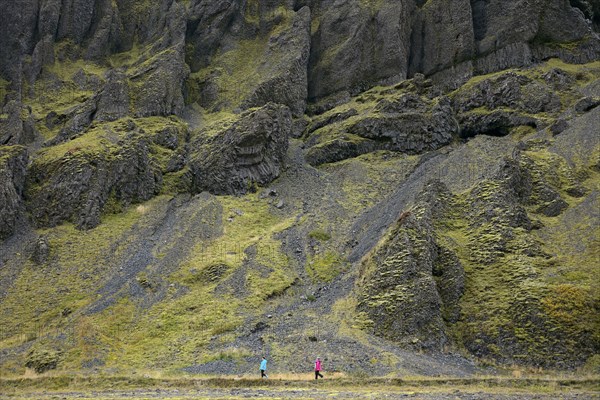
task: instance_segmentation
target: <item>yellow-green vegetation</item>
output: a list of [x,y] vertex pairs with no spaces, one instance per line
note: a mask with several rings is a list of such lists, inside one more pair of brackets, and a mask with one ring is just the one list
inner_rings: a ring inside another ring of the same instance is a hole
[[[235,337],[234,330],[244,321],[245,315],[259,314],[265,301],[284,292],[296,280],[296,274],[274,235],[289,227],[293,220],[272,215],[268,203],[254,194],[241,198],[223,197],[217,199],[223,208],[224,222],[223,235],[209,242],[197,243],[190,253],[190,257],[167,280],[176,284],[170,286],[163,301],[144,312],[132,299],[124,297],[99,313],[85,314],[80,311],[97,299],[95,292],[103,277],[114,272],[107,260],[119,256],[128,249],[129,239],[138,225],[145,226],[144,217],[157,207],[164,207],[169,198],[161,197],[117,215],[107,215],[100,227],[82,233],[69,224],[38,232],[47,237],[51,251],[49,265],[40,266],[27,262],[2,305],[8,311],[0,316],[4,335],[0,343],[1,348],[11,347],[23,342],[36,340],[41,348],[32,357],[60,354],[58,369],[76,369],[99,358],[103,365],[125,371],[159,368],[169,369],[217,359],[232,360],[249,356],[248,350],[226,347]],[[136,281],[145,290],[154,290],[154,281],[144,272],[137,275]],[[242,268],[244,272],[239,284],[243,293],[237,293],[234,286],[228,287],[226,281]],[[16,358],[12,364],[3,366],[19,371],[23,366]],[[206,349],[211,340],[218,340],[220,350]],[[187,288],[182,296],[175,288],[180,285]],[[66,341],[57,341],[57,335],[67,333]],[[30,293],[26,298],[21,298],[20,293]],[[222,283],[225,289],[216,289]]]
[[61,160],[61,163],[70,158],[85,157],[94,157],[101,153],[107,160],[109,156],[116,147],[107,137],[109,133],[106,126],[101,126],[90,130],[84,135],[62,144],[41,149],[34,160],[34,163],[41,165],[48,165],[54,161]]
[[317,229],[310,232],[309,233],[309,237],[317,240],[323,242],[325,242],[331,239],[331,235],[327,232],[321,229]]
[[[569,64],[559,59],[550,59],[543,63],[534,66],[528,69],[508,69],[489,74],[476,76],[472,78],[463,85],[448,95],[453,99],[462,94],[468,93],[485,81],[492,81],[508,74],[512,74],[532,80],[533,83],[538,83],[545,86],[549,83],[546,81],[548,74],[552,71],[557,71],[560,73],[565,73],[568,78],[573,80],[573,88],[582,87],[595,81],[600,74],[600,62],[597,61],[585,64]],[[560,98],[561,104],[560,111],[571,105],[580,98],[581,94],[574,90],[564,88],[553,92]],[[531,116],[551,123],[554,112],[544,112],[536,114],[530,114],[521,111],[523,115]],[[476,109],[470,110],[470,112],[486,113],[490,111],[485,107],[481,107]],[[502,107],[496,107],[493,111],[503,110],[510,111],[510,108]],[[523,93],[528,97],[527,86],[522,86]],[[532,94],[532,100],[538,94]]]
[[0,168],[4,162],[13,157],[21,153],[26,149],[24,146],[18,145],[12,145],[8,146],[6,145],[2,145],[4,146],[0,146]]
[[269,22],[288,19],[292,13],[289,8],[283,5],[279,5],[273,8],[269,7],[271,9],[267,11],[264,6],[259,0],[250,0],[245,3],[245,7],[243,13],[244,19],[246,23],[256,28],[260,28],[262,24]]
[[361,7],[366,8],[370,10],[374,13],[381,10],[382,8],[383,2],[384,4],[383,0],[361,0],[360,3]]
[[[541,150],[525,152],[522,163],[531,176],[533,187],[526,210],[530,218],[541,221],[541,228],[531,232],[510,222],[519,213],[518,209],[505,209],[499,200],[509,188],[501,181],[488,181],[459,196],[453,210],[437,225],[440,243],[453,250],[462,262],[467,278],[465,292],[460,302],[462,317],[452,328],[455,338],[479,356],[542,365],[554,365],[550,360],[557,356],[567,365],[582,354],[593,356],[592,348],[600,342],[600,320],[596,312],[599,302],[597,282],[600,229],[585,214],[598,205],[596,199],[592,199],[592,204],[587,204],[584,197],[571,197],[569,190],[575,183],[573,170],[558,155]],[[543,198],[539,197],[541,185],[551,185],[570,207],[559,216],[545,216],[538,211]],[[587,192],[596,191],[600,188],[598,173],[590,170],[582,184]],[[488,205],[486,210],[473,201]]]
[[[0,102],[4,102],[4,99],[8,91],[8,88],[10,84],[9,82],[1,78],[0,79]],[[6,116],[4,115],[0,115],[0,118],[4,118]]]
[[323,253],[318,253],[309,259],[307,265],[307,271],[310,277],[315,281],[330,282],[348,267],[347,263],[342,256],[332,251],[326,251]]
[[[187,83],[192,92],[199,93],[207,86],[216,91],[216,98],[208,100],[210,104],[202,104],[212,111],[234,110],[243,105],[244,101],[249,100],[256,89],[262,84],[270,80],[277,71],[278,66],[266,61],[265,54],[273,49],[269,42],[270,38],[275,37],[290,28],[292,20],[294,14],[283,5],[278,6],[269,11],[265,11],[264,6],[257,1],[247,1],[243,13],[245,23],[260,32],[252,39],[242,39],[236,40],[235,45],[226,49],[220,47],[212,58],[211,65],[191,74]],[[187,102],[199,100],[193,93]],[[285,60],[286,54],[281,52],[280,59]],[[274,26],[270,31],[265,30],[265,26]]]
[[479,397],[483,396],[509,398],[532,397],[545,399],[555,397],[594,397],[598,388],[598,378],[593,376],[587,377],[540,375],[528,375],[518,378],[513,377],[481,376],[461,378],[441,377],[431,378],[407,376],[399,378],[374,378],[359,376],[330,375],[316,387],[308,374],[271,374],[271,379],[266,380],[247,375],[239,378],[196,378],[176,376],[162,376],[149,373],[142,376],[133,377],[97,375],[83,376],[72,374],[68,376],[61,375],[22,379],[6,379],[0,381],[0,390],[15,399],[37,398],[42,399],[52,399],[58,397],[66,399],[79,398],[99,400],[118,399],[146,399],[156,397],[157,393],[170,399],[242,399],[250,397],[291,398],[302,400],[328,398],[333,399],[353,397],[359,398],[431,397]]
[[[235,337],[234,331],[244,320],[244,316],[260,313],[260,308],[268,298],[282,294],[296,279],[286,255],[281,252],[280,243],[272,236],[288,227],[292,221],[274,216],[269,210],[268,204],[253,194],[243,198],[223,197],[217,199],[223,208],[224,218],[231,218],[231,222],[225,219],[222,236],[208,243],[199,243],[192,249],[190,257],[168,280],[187,287],[187,294],[177,297],[173,291],[169,292],[167,300],[156,305],[141,317],[133,318],[126,324],[128,333],[118,338],[119,342],[108,342],[106,347],[111,349],[106,364],[125,369],[165,368],[170,369],[213,360],[233,360],[249,356],[248,350],[226,347]],[[239,289],[245,293],[236,292],[234,287],[228,287],[226,283],[240,268],[245,271]],[[106,312],[118,315],[124,314],[112,307],[94,318],[96,326],[102,326],[107,319]],[[212,340],[217,340],[221,350],[210,350],[206,348]],[[105,324],[107,329],[114,329],[114,324]],[[224,285],[225,289],[216,289]]]
[[240,106],[245,99],[251,94],[253,89],[265,78],[259,75],[258,70],[268,43],[268,37],[259,37],[253,40],[241,40],[236,43],[236,48],[216,54],[215,59],[211,66],[191,74],[189,79],[192,83],[195,81],[203,84],[210,81],[218,87],[218,102],[215,106],[215,112],[223,108],[234,109]]
[[[64,224],[56,228],[40,230],[37,233],[46,237],[50,246],[49,264],[37,265],[28,260],[20,269],[20,273],[3,301],[3,311],[0,315],[0,324],[3,328],[0,340],[0,348],[5,348],[36,340],[43,342],[39,353],[55,351],[56,346],[68,348],[72,352],[65,354],[61,368],[79,368],[81,359],[86,351],[79,345],[91,345],[87,338],[91,328],[98,329],[100,319],[91,324],[89,317],[82,316],[81,311],[95,299],[95,291],[102,276],[114,267],[107,262],[107,257],[117,255],[126,248],[134,227],[144,216],[147,211],[165,201],[162,197],[149,202],[143,207],[133,207],[121,214],[106,216],[102,225],[93,230],[83,232],[78,230],[71,224]],[[23,364],[3,366],[8,369],[22,370]],[[59,335],[67,335],[62,340],[56,343]],[[9,268],[18,268],[10,264]]]
[[[123,139],[123,135],[129,132],[131,123],[139,129],[140,134],[151,139],[154,135],[163,129],[170,127],[177,129],[180,143],[184,142],[185,126],[175,117],[164,118],[160,117],[146,117],[148,118],[126,119],[91,126],[84,134],[67,142],[53,146],[41,148],[33,162],[38,165],[61,165],[70,159],[77,158],[93,159],[99,156],[106,161],[118,156],[121,146],[118,142]],[[155,160],[164,170],[168,161],[172,155],[174,151],[152,144],[151,150]]]
[[200,242],[192,252],[193,256],[174,277],[185,282],[194,282],[196,276],[203,273],[205,269],[212,268],[216,265],[225,265],[228,274],[241,267],[247,262],[265,267],[272,271],[266,276],[262,276],[259,271],[250,268],[245,283],[250,290],[249,296],[244,303],[252,308],[261,304],[268,297],[279,294],[288,287],[296,278],[294,272],[290,269],[289,260],[282,252],[280,248],[280,242],[274,238],[275,234],[287,228],[293,223],[293,219],[283,219],[272,214],[268,204],[253,193],[242,198],[226,196],[220,197],[219,201],[223,207],[223,215],[227,218],[223,223],[223,237],[208,244]]
[[356,213],[373,206],[384,196],[395,189],[398,182],[406,178],[419,162],[419,156],[413,156],[384,151],[362,155],[353,159],[345,160],[330,166],[322,166],[325,171],[345,171],[341,176],[341,184],[344,196],[341,200],[343,207],[350,213]]
[[189,168],[186,167],[181,170],[171,173],[166,174],[163,178],[161,194],[167,194],[190,193],[191,179]]
[[332,307],[332,311],[330,317],[338,326],[338,335],[353,338],[358,340],[364,344],[368,344],[368,335],[365,331],[373,327],[373,322],[365,312],[358,312],[356,309],[358,305],[358,301],[353,293],[346,297],[339,299]]
[[136,42],[130,50],[124,52],[112,54],[112,55],[108,57],[108,62],[111,67],[112,68],[129,67],[139,60],[144,53],[146,49],[142,47]]
[[[59,115],[66,114],[75,107],[81,105],[94,94],[92,87],[81,86],[74,81],[75,74],[82,74],[84,80],[95,80],[102,83],[106,69],[89,61],[78,60],[58,62],[44,67],[44,72],[41,79],[37,80],[33,88],[35,96],[25,102],[31,107],[32,113],[38,122],[36,126],[45,139],[49,139],[56,135],[60,126],[49,129],[43,120],[49,113],[53,112]],[[58,81],[54,82],[50,77]]]

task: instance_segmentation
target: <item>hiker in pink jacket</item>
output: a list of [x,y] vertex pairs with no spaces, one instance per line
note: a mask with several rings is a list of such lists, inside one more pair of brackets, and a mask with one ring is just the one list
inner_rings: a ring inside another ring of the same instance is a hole
[[319,377],[323,378],[323,375],[320,373],[321,369],[321,359],[318,357],[317,356],[315,363],[315,377],[316,381]]

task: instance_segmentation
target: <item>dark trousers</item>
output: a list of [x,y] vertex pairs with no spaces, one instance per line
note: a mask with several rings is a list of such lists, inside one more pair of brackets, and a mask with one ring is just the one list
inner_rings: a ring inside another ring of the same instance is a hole
[[318,379],[319,377],[323,378],[323,375],[319,372],[321,371],[315,370],[315,379]]
[[265,372],[266,371],[261,369],[260,371],[261,373],[261,378],[263,378],[267,377],[267,376]]

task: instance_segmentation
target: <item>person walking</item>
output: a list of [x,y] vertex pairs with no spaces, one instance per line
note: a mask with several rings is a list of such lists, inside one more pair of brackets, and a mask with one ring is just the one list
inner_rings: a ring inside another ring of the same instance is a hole
[[315,363],[315,380],[318,380],[319,377],[324,378],[322,374],[321,373],[322,366],[321,359],[318,357],[317,356]]
[[263,355],[262,360],[260,366],[261,378],[267,378],[268,380],[268,375],[266,374],[267,364],[267,360]]

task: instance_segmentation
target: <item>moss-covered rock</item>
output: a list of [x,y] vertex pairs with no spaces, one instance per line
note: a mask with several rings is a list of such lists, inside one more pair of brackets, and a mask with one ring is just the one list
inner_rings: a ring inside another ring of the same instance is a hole
[[64,221],[71,221],[80,228],[86,229],[96,227],[100,222],[100,217],[105,206],[111,199],[122,206],[149,199],[161,191],[162,173],[159,167],[152,159],[149,140],[139,133],[134,131],[125,133],[116,139],[98,129],[91,131],[77,139],[44,151],[35,159],[28,172],[26,196],[28,208],[37,226],[54,226]]
[[[296,118],[302,116],[306,108],[308,86],[307,77],[307,67],[310,51],[310,23],[311,15],[309,7],[302,7],[296,11],[287,10],[279,4],[260,4],[250,2],[239,5],[222,6],[217,9],[223,14],[214,21],[220,26],[220,20],[232,18],[232,24],[237,28],[228,30],[223,27],[222,37],[207,40],[203,37],[201,43],[189,43],[187,55],[194,72],[188,81],[188,102],[196,102],[205,108],[217,111],[224,109],[237,110],[263,106],[269,102],[279,103],[288,106]],[[201,31],[204,35],[214,36],[212,32],[207,32],[206,26],[198,26],[195,35]],[[241,7],[240,14],[233,17],[230,13],[237,7]],[[206,65],[207,54],[214,54],[210,65]],[[206,13],[215,11],[212,6],[204,5]],[[212,19],[212,15],[202,15],[200,19]],[[206,53],[198,54],[198,50],[204,47]],[[210,43],[213,48],[205,48]]]
[[192,183],[194,193],[206,190],[216,194],[246,193],[255,189],[255,185],[264,185],[277,178],[284,164],[292,124],[290,111],[287,107],[271,103],[261,108],[250,110],[243,113],[229,125],[212,127],[200,131],[190,145],[191,153],[189,166],[193,177]]
[[373,329],[376,334],[396,341],[406,345],[435,350],[439,350],[448,342],[447,329],[444,319],[449,322],[457,320],[459,312],[459,302],[464,286],[464,273],[458,257],[450,250],[437,244],[432,223],[432,214],[443,212],[426,200],[443,198],[451,202],[451,196],[445,187],[438,182],[432,182],[421,196],[421,200],[412,210],[403,212],[395,225],[383,240],[363,262],[361,277],[358,310],[366,313],[373,322]]
[[[528,152],[518,157],[518,161],[508,161],[503,164],[493,179],[479,184],[459,197],[454,209],[435,223],[441,241],[457,254],[464,267],[467,277],[464,295],[459,302],[461,309],[460,317],[450,326],[451,336],[461,345],[477,356],[501,361],[531,364],[549,367],[572,368],[581,365],[598,347],[598,338],[591,333],[597,325],[595,297],[585,285],[563,285],[551,281],[545,271],[556,263],[534,232],[543,228],[537,218],[554,218],[569,206],[562,198],[564,191],[574,183],[572,173],[566,165],[561,168],[556,155],[545,158],[541,152],[542,160],[555,160],[555,165],[551,168],[546,161],[535,161],[536,156]],[[547,205],[558,201],[565,203],[556,213],[547,213]]]
[[25,366],[32,369],[37,373],[43,373],[57,368],[61,358],[61,352],[49,347],[41,345],[35,345],[27,354]]
[[306,155],[307,162],[313,165],[339,161],[377,150],[390,150],[410,154],[418,154],[437,149],[451,142],[458,128],[449,99],[444,96],[431,99],[431,82],[426,80],[421,75],[394,87],[374,89],[363,94],[352,101],[314,118],[307,128],[307,144],[309,148]]

